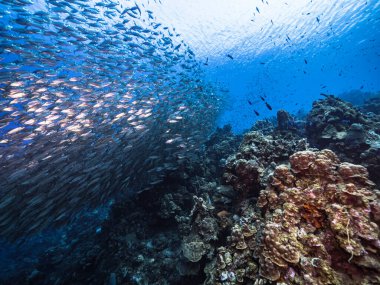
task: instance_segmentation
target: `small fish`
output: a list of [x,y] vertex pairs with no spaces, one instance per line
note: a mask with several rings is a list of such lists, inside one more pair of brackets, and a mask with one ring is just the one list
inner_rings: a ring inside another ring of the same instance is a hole
[[320,95],[326,97],[326,98],[334,96],[335,95],[330,94],[320,93]]
[[258,7],[256,7],[256,10],[259,14],[260,12],[260,11]]
[[179,44],[173,49],[175,50],[179,50],[179,49],[181,46],[181,44]]
[[270,110],[272,110],[272,108],[266,101],[265,103],[266,107]]
[[249,105],[252,105],[252,103],[249,99],[248,101]]
[[305,58],[304,60],[305,64],[308,64],[308,62]]
[[206,60],[207,61],[203,64],[207,66],[208,64],[208,58],[207,56]]
[[228,57],[233,60],[234,58],[231,56],[233,55],[227,54],[227,58]]
[[[213,127],[213,119],[218,112],[221,104],[215,96],[206,96],[215,90],[201,79],[202,67],[195,58],[195,54],[173,29],[164,26],[138,1],[126,1],[122,4],[114,0],[90,2],[81,0],[58,1],[54,0],[42,1],[37,10],[29,6],[35,2],[31,0],[7,0],[0,3],[1,67],[4,72],[0,72],[0,237],[11,240],[32,235],[45,229],[69,223],[84,210],[83,205],[95,208],[114,197],[119,190],[150,188],[178,166],[178,158],[184,161],[202,145]],[[7,62],[2,58],[13,53],[14,60]],[[132,7],[125,8],[125,3],[131,3]],[[21,196],[15,196],[15,192],[26,194]]]
[[261,115],[255,110],[254,111],[254,112],[256,115],[257,116]]
[[261,100],[265,102],[265,98],[262,97],[262,96],[258,96],[262,99]]
[[320,18],[318,17],[316,17],[317,22],[320,23]]

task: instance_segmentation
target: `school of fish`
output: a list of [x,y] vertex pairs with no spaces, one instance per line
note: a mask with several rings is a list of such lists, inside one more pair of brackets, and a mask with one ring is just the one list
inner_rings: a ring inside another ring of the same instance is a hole
[[24,0],[2,0],[0,4],[0,237],[14,239],[35,234],[45,229],[69,223],[81,212],[106,203],[116,194],[128,191],[137,191],[161,182],[166,174],[200,147],[212,128],[219,109],[219,100],[211,86],[203,82],[201,70],[193,52],[173,29],[163,26],[145,6],[128,0],[121,4],[117,1],[51,0],[40,1]]

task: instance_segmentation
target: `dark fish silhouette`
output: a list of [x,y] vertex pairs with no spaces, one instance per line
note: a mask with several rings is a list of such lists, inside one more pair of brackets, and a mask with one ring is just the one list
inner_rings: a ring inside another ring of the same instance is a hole
[[266,107],[270,110],[272,110],[272,108],[266,101],[265,103]]
[[248,101],[249,105],[252,105],[252,103],[249,99]]
[[335,96],[331,94],[320,93],[320,95],[326,97],[326,98]]
[[305,64],[308,64],[307,60],[305,58],[304,60]]
[[254,109],[254,113],[258,116],[261,115],[255,110]]
[[233,60],[234,58],[231,56],[233,55],[227,54],[227,58],[228,57]]

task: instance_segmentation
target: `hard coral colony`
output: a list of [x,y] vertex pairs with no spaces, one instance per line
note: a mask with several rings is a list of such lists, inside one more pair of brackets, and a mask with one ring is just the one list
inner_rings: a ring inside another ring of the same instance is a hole
[[379,200],[380,192],[374,189],[375,184],[368,179],[368,172],[364,167],[348,163],[341,163],[335,154],[328,149],[317,152],[305,151],[296,153],[290,157],[291,167],[279,166],[274,172],[273,179],[265,191],[259,196],[258,204],[263,210],[265,218],[264,236],[260,257],[260,274],[270,280],[274,281],[281,280],[291,284],[349,284],[353,282],[364,284],[375,284],[380,281],[379,242],[379,214],[380,207]]

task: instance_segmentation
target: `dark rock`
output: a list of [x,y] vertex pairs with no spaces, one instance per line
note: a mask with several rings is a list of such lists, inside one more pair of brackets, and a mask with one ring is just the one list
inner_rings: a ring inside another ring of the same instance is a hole
[[295,123],[294,119],[289,113],[284,110],[279,110],[277,113],[277,129],[280,131],[286,131],[295,130]]

